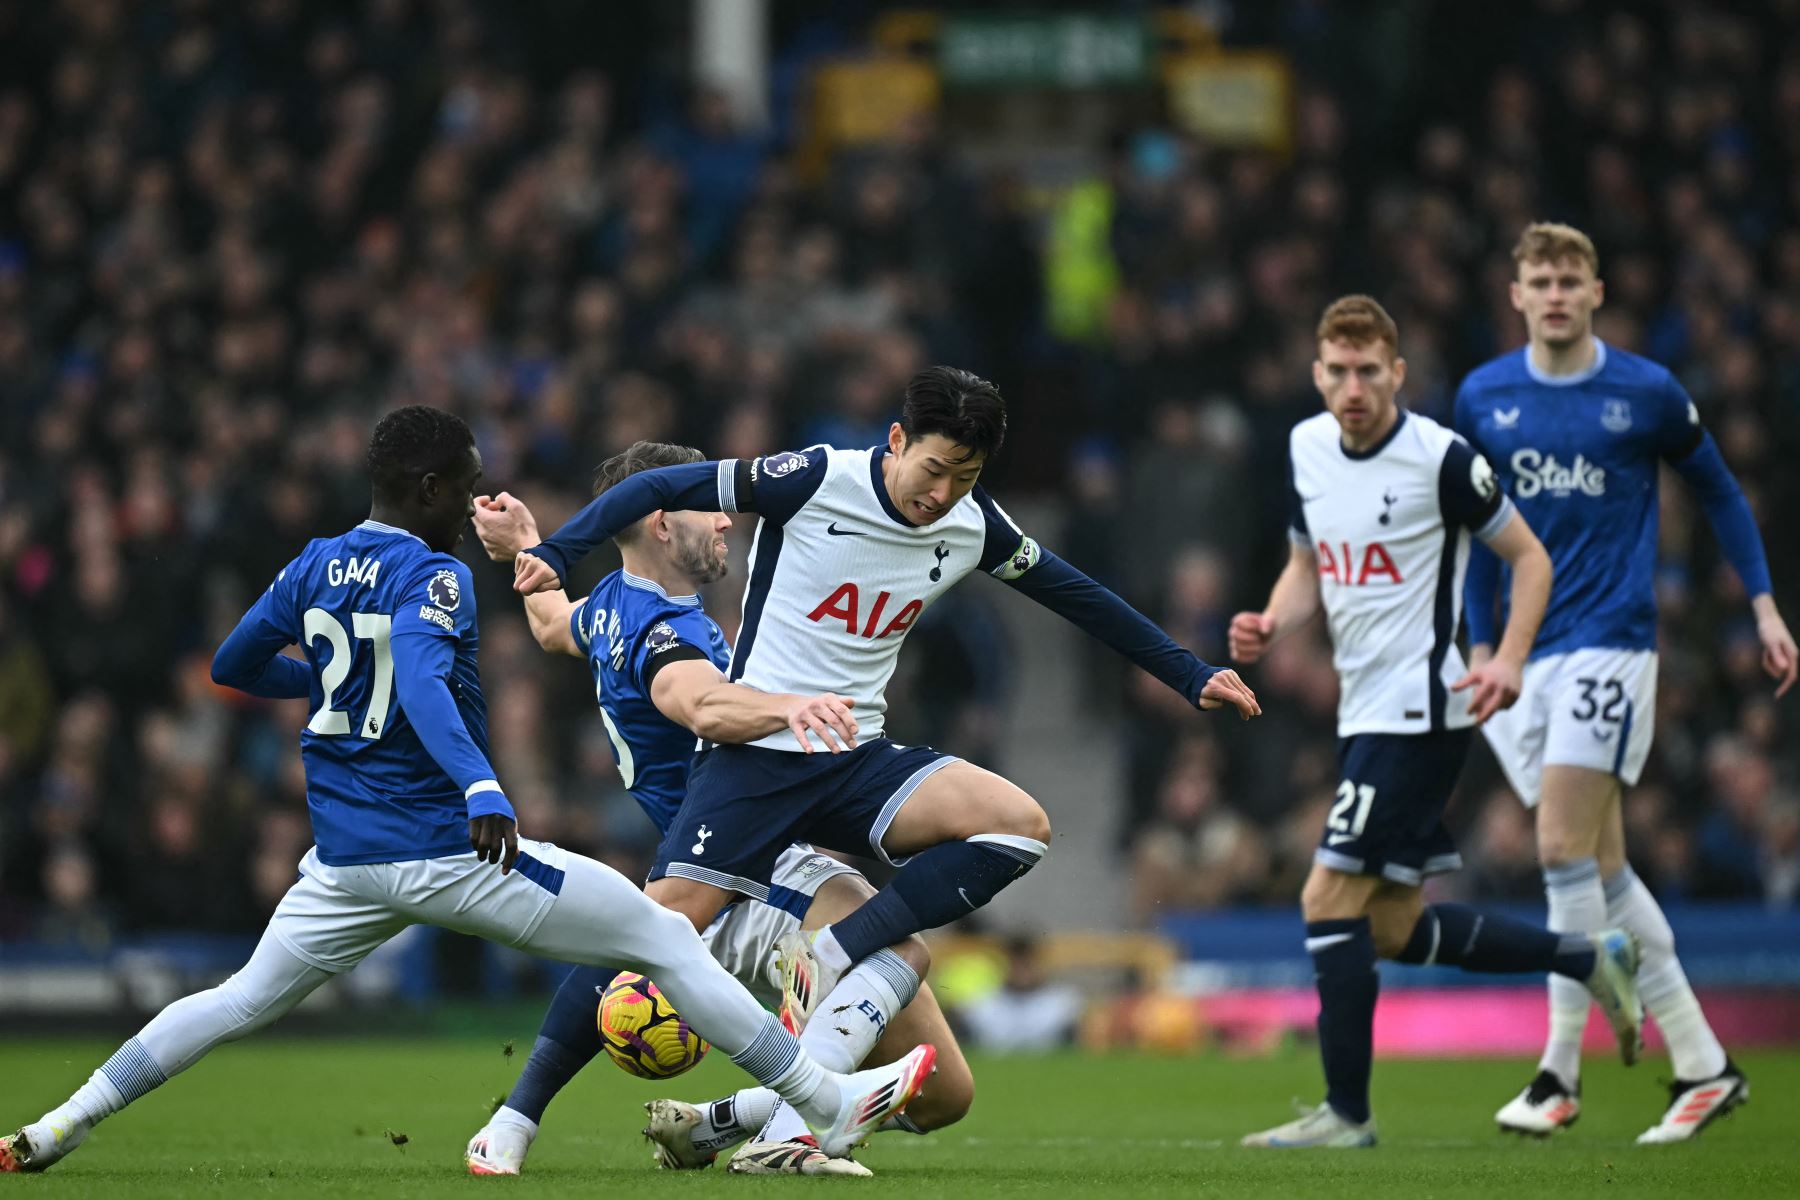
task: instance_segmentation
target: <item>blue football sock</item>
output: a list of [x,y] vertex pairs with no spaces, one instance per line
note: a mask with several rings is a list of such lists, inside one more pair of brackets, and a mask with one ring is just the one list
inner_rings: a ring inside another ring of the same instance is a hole
[[1557,973],[1580,981],[1588,978],[1595,968],[1595,952],[1585,935],[1560,934],[1507,917],[1482,912],[1459,904],[1438,904],[1425,909],[1397,961],[1410,964],[1444,964],[1479,973]]
[[1321,1005],[1317,1029],[1327,1088],[1326,1102],[1344,1119],[1361,1124],[1370,1119],[1369,1084],[1372,1066],[1372,1025],[1379,985],[1374,944],[1368,918],[1317,920],[1306,922],[1306,947],[1314,962]]
[[539,1123],[549,1102],[602,1049],[596,1020],[600,993],[618,972],[615,968],[576,966],[565,977],[550,1004],[529,1057],[506,1102],[506,1106]]
[[852,964],[913,934],[950,923],[985,905],[1001,890],[1035,866],[1047,849],[1043,842],[1023,837],[993,834],[940,844],[909,858],[886,887],[829,929]]

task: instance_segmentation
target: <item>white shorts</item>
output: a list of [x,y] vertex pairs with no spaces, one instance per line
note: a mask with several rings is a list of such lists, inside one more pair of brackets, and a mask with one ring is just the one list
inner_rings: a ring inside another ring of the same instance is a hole
[[1658,660],[1655,651],[1597,647],[1551,655],[1529,662],[1524,669],[1521,694],[1514,706],[1493,716],[1482,728],[1510,784],[1527,807],[1535,807],[1540,799],[1542,769],[1549,764],[1583,767],[1612,774],[1628,786],[1638,782],[1653,741]]
[[270,921],[269,932],[297,957],[326,971],[349,971],[382,944],[413,924],[437,925],[531,951],[534,936],[561,891],[568,855],[555,845],[520,838],[520,856],[513,871],[503,876],[496,865],[480,862],[473,852],[441,858],[333,867],[320,861],[315,846],[300,862],[301,879],[284,895]]
[[861,875],[855,869],[802,843],[788,846],[778,858],[766,896],[738,901],[725,909],[701,937],[716,960],[743,983],[755,998],[771,1006],[780,1005],[782,980],[775,964],[776,942],[787,933],[799,928],[816,892],[829,879],[839,875]]

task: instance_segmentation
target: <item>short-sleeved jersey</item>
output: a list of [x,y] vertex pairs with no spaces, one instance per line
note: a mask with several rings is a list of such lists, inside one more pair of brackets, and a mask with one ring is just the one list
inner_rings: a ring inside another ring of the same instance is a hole
[[450,555],[434,552],[409,531],[367,520],[342,536],[312,541],[280,574],[247,617],[302,647],[313,674],[309,719],[301,736],[309,808],[320,860],[331,866],[421,859],[461,853],[469,849],[465,794],[427,752],[397,699],[392,639],[419,636],[450,639],[455,643],[449,688],[471,739],[486,754],[486,712],[478,674],[475,600],[469,567]]
[[651,700],[651,686],[657,672],[666,664],[688,658],[704,658],[724,670],[730,653],[720,627],[702,610],[699,595],[671,596],[659,585],[618,569],[604,578],[570,613],[570,629],[594,676],[598,705],[624,785],[661,832],[667,831],[683,801],[696,738],[691,731],[664,715]]
[[1590,647],[1653,649],[1657,641],[1653,577],[1658,549],[1658,461],[1684,458],[1700,443],[1704,432],[1693,402],[1667,368],[1600,342],[1594,366],[1577,377],[1545,377],[1532,366],[1523,348],[1478,367],[1462,384],[1456,400],[1455,428],[1491,461],[1502,486],[1518,506],[1552,558],[1555,576],[1549,607],[1532,653],[1534,657]]
[[[723,460],[718,467],[722,508],[735,513],[740,489],[753,489],[756,511],[762,515],[752,548],[740,630],[728,670],[730,679],[764,691],[809,694],[830,691],[854,700],[861,739],[883,737],[887,687],[906,635],[926,608],[968,574],[981,569],[1003,579],[1017,579],[1038,562],[1041,551],[978,486],[931,526],[914,525],[893,505],[881,469],[888,449],[844,450],[819,446],[750,460]],[[750,744],[799,753],[797,741],[785,730]]]
[[1290,435],[1290,535],[1315,553],[1340,684],[1338,734],[1422,733],[1470,726],[1467,697],[1447,689],[1466,669],[1456,645],[1471,532],[1485,538],[1499,532],[1512,517],[1512,507],[1499,492],[1489,466],[1462,439],[1429,418],[1404,412],[1382,443],[1359,453],[1343,447],[1336,418],[1324,412],[1298,424]]

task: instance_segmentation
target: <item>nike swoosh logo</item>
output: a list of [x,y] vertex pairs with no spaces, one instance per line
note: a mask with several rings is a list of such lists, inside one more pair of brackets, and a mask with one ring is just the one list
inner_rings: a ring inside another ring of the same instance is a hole
[[959,895],[972,911],[979,907],[976,903],[970,900],[966,892],[961,886],[957,888]]
[[848,529],[841,529],[837,527],[835,521],[828,525],[827,531],[830,536],[865,536],[867,531]]
[[1338,833],[1334,833],[1327,836],[1327,846],[1333,846],[1354,840],[1354,835]]

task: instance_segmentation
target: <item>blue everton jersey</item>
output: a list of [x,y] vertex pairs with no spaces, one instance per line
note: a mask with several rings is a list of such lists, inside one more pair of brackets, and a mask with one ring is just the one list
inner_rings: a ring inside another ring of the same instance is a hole
[[[396,678],[396,644],[415,637],[453,642],[447,685],[462,721],[480,753],[486,755],[486,711],[479,684],[475,600],[468,566],[450,555],[433,552],[413,533],[367,520],[341,537],[315,540],[285,568],[243,621],[266,645],[301,644],[312,673],[310,716],[301,737],[309,806],[319,858],[329,865],[403,861],[468,852],[466,794],[425,749],[397,698],[411,681]],[[401,659],[417,661],[403,643]]]
[[586,656],[595,680],[597,701],[624,785],[661,832],[666,832],[683,802],[696,738],[691,731],[666,717],[651,700],[651,686],[656,672],[669,663],[690,658],[709,660],[723,671],[729,660],[729,650],[721,629],[703,612],[698,595],[669,596],[660,585],[619,570],[607,575],[571,613],[570,624],[575,641]]
[[1705,434],[1691,398],[1665,367],[1599,342],[1593,368],[1573,377],[1545,377],[1533,367],[1523,349],[1491,361],[1469,375],[1456,397],[1455,428],[1488,458],[1499,479],[1551,556],[1555,573],[1552,597],[1533,652],[1534,657],[1589,647],[1653,649],[1657,641],[1653,576],[1657,559],[1659,462],[1682,460],[1700,446]]

